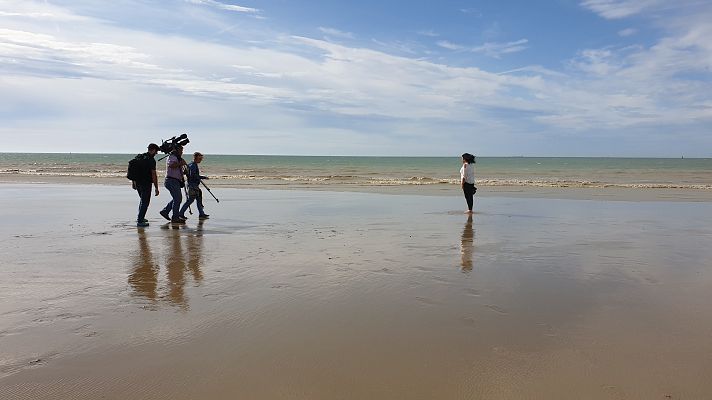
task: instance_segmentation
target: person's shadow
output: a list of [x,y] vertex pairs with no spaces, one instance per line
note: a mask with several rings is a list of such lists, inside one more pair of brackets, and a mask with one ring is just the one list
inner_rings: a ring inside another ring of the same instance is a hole
[[461,271],[468,273],[473,270],[473,260],[474,240],[473,219],[473,215],[469,214],[464,228],[461,237]]
[[152,302],[156,302],[158,281],[158,273],[159,267],[156,263],[147,240],[146,233],[142,230],[138,230],[138,252],[133,256],[132,270],[128,277],[128,283],[133,290],[135,295],[146,298]]

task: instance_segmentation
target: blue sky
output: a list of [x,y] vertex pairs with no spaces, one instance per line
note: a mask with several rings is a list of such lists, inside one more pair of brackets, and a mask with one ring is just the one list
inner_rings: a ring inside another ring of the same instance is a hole
[[0,151],[136,153],[149,142],[188,132],[193,150],[225,154],[370,155],[414,155],[451,156],[467,151],[484,156],[627,156],[712,157],[712,4],[712,0],[677,0],[423,1],[154,0],[74,1],[0,0]]

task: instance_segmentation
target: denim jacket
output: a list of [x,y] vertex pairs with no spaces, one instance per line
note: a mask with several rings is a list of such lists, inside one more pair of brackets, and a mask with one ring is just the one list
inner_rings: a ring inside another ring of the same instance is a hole
[[193,161],[188,164],[187,168],[187,174],[188,180],[187,178],[188,187],[195,188],[199,188],[200,183],[202,179],[207,179],[207,177],[200,175],[199,167],[197,163]]

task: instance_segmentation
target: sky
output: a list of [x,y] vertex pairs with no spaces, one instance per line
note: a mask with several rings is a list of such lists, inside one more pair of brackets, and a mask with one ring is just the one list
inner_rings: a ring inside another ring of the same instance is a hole
[[482,156],[712,157],[712,0],[550,0],[546,1],[302,0],[44,0],[0,0],[0,152],[137,153],[151,143],[186,133],[191,141],[188,151],[223,154],[451,156],[468,152]]

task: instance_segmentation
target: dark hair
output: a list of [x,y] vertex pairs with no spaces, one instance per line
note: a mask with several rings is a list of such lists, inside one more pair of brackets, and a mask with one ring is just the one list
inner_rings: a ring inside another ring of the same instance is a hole
[[465,154],[462,154],[462,158],[469,164],[475,163],[475,156],[471,154],[467,153],[463,153]]
[[159,151],[160,147],[156,144],[154,143],[150,143],[148,146],[148,150],[154,150]]

